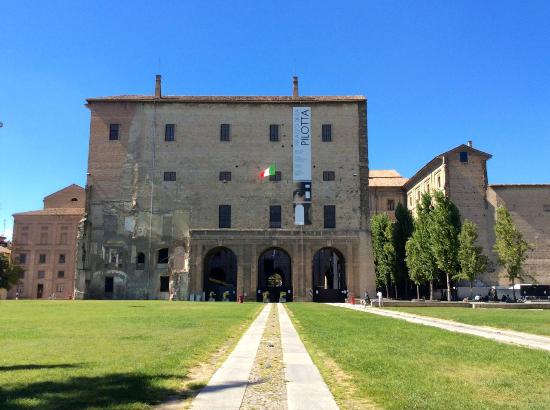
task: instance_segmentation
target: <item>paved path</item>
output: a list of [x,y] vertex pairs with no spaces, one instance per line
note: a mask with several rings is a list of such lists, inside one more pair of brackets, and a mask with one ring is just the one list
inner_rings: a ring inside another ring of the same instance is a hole
[[214,374],[204,389],[197,395],[192,404],[191,409],[198,410],[238,410],[241,405],[246,389],[248,383],[249,377],[266,323],[271,305],[266,305],[260,314],[244,334],[233,351],[222,365]]
[[[252,368],[272,304],[265,306],[260,314],[238,343],[235,349],[221,367],[216,371],[207,385],[197,396],[190,407],[194,410],[237,410],[241,407],[250,376]],[[282,304],[276,304],[278,309],[283,357],[284,373],[286,384],[288,410],[337,410],[338,408],[331,393],[311,359],[291,322],[286,310]]]
[[447,320],[434,318],[396,311],[391,311],[378,308],[364,307],[360,305],[354,305],[343,303],[330,303],[329,305],[336,306],[373,314],[400,319],[413,323],[435,327],[450,331],[478,336],[504,343],[519,345],[525,347],[540,349],[550,351],[550,337],[541,336],[532,334],[480,326],[470,325]]
[[321,376],[317,368],[313,363],[306,349],[292,324],[283,304],[278,304],[283,353],[283,361],[285,368],[285,376],[287,383],[287,397],[289,410],[297,409],[301,410],[338,409],[333,397],[327,386]]

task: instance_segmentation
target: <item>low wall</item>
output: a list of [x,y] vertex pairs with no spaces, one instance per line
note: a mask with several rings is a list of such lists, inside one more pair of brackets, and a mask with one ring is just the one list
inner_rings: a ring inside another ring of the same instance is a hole
[[473,308],[480,308],[487,309],[491,308],[512,309],[550,309],[550,302],[538,302],[516,303],[487,303],[475,302],[471,303]]
[[[493,302],[489,303],[485,302],[458,302],[436,301],[419,301],[385,300],[383,302],[383,307],[446,307],[469,308],[479,308],[488,309],[492,308],[511,309],[550,309],[550,302],[538,302],[516,303],[507,303]],[[371,306],[378,307],[378,300],[371,300]],[[361,304],[362,300],[357,300],[356,303]]]

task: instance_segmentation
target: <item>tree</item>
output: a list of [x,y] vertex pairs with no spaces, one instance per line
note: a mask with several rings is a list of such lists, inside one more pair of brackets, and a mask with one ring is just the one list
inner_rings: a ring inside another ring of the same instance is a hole
[[0,254],[0,288],[8,290],[13,286],[18,283],[19,280],[23,271],[23,269],[16,265],[11,263],[7,255],[5,254]]
[[388,282],[392,277],[395,265],[395,252],[393,249],[392,236],[393,238],[393,225],[392,223],[386,214],[376,214],[371,219],[371,226],[373,250],[377,285],[386,287],[386,295],[388,295]]
[[436,262],[438,268],[444,272],[446,276],[447,292],[447,300],[451,301],[451,277],[456,276],[459,270],[458,251],[459,245],[458,236],[461,228],[460,215],[457,207],[440,191],[434,192],[434,206],[431,215],[431,222],[429,228],[431,246]]
[[[411,212],[403,205],[399,202],[396,207],[395,213],[396,221],[394,224],[394,231],[393,240],[395,252],[395,262],[396,280],[406,282],[409,276],[407,265],[405,260],[406,256],[406,243],[411,236],[413,231],[413,220]],[[408,285],[405,288],[408,294]]]
[[436,278],[437,272],[437,268],[434,256],[431,247],[429,233],[429,227],[431,223],[431,213],[433,209],[431,204],[432,200],[430,194],[424,193],[416,208],[417,217],[414,221],[414,229],[412,234],[406,244],[406,256],[405,260],[408,268],[410,278],[417,287],[417,298],[419,298],[419,285],[428,281],[430,293],[429,298],[433,301],[433,283]]
[[459,248],[458,255],[460,267],[459,271],[453,279],[460,280],[468,280],[470,284],[470,297],[472,297],[473,291],[473,284],[478,274],[486,271],[488,259],[482,252],[482,247],[475,245],[478,237],[477,225],[471,221],[465,220],[461,228],[459,236]]
[[498,256],[498,262],[506,269],[508,276],[512,283],[514,300],[516,300],[515,291],[515,280],[520,274],[523,263],[527,257],[527,251],[533,247],[524,240],[522,234],[515,225],[509,212],[506,208],[499,206],[496,212],[497,213],[495,227],[495,231],[496,239],[494,249]]

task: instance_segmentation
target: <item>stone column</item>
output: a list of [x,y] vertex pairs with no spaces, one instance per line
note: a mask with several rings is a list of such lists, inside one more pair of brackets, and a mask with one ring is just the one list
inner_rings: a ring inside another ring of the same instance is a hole
[[257,245],[250,245],[250,285],[248,293],[248,298],[252,300],[256,300],[257,295],[258,277],[258,264]]

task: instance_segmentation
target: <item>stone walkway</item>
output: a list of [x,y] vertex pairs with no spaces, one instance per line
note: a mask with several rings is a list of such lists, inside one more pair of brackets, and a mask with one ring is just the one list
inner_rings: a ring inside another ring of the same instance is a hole
[[[235,349],[212,377],[205,388],[198,394],[190,408],[196,410],[217,409],[230,410],[271,407],[258,402],[263,398],[251,398],[250,393],[255,392],[265,396],[264,400],[270,400],[270,393],[276,408],[294,410],[334,410],[338,408],[331,393],[311,359],[297,333],[283,305],[278,303],[276,307],[268,303],[238,343]],[[265,343],[270,349],[280,347],[284,369],[284,380],[270,380],[271,376],[282,378],[282,373],[280,368],[268,373],[265,380],[258,376],[262,374],[261,365],[265,363],[264,346],[260,343]],[[279,320],[280,340],[272,340],[274,335],[278,336],[279,332],[269,329],[265,330],[272,307]],[[256,386],[265,383],[271,383],[275,387],[263,389]],[[286,396],[286,403],[279,401]],[[269,391],[274,388],[279,391]],[[286,383],[286,395],[284,391]]]
[[530,348],[542,349],[550,352],[550,337],[541,336],[532,334],[481,326],[470,325],[448,320],[434,318],[396,311],[392,311],[378,308],[366,307],[359,305],[354,305],[343,303],[330,303],[329,305],[346,308],[358,311],[404,320],[409,322],[438,328],[454,332],[473,335],[504,343],[512,344]]

